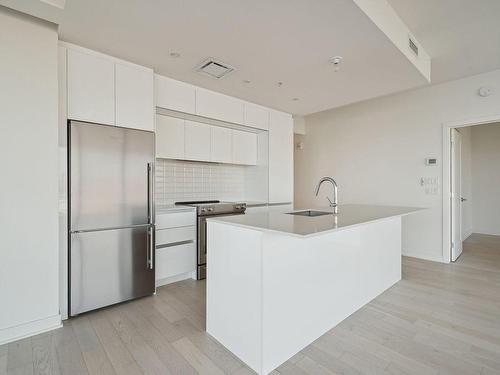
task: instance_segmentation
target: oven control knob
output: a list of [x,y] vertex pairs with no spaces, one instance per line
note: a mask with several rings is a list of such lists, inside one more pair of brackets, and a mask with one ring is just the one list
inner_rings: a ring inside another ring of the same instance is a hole
[[235,209],[239,210],[240,208],[241,210],[241,206],[237,205],[236,204]]
[[206,210],[205,208],[201,208],[201,212],[203,213],[207,211]]
[[213,207],[209,207],[208,210],[210,212],[212,212],[214,210]]

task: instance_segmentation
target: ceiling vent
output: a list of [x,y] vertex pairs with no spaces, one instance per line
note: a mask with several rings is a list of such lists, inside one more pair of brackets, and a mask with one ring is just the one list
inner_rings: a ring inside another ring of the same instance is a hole
[[409,46],[410,48],[414,53],[418,58],[418,48],[417,44],[413,41],[411,37],[409,37],[408,40]]
[[235,70],[235,68],[229,65],[216,60],[211,58],[209,58],[197,67],[196,66],[196,71],[200,72],[215,78],[219,79],[225,76]]

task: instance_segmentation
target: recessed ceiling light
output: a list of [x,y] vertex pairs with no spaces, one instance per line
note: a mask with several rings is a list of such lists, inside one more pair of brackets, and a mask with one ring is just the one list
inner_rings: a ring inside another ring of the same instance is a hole
[[299,101],[299,98],[295,97],[296,98],[292,98],[293,101]]
[[283,84],[284,83],[280,81],[278,82],[277,83],[278,87],[281,87]]
[[243,83],[248,84],[252,83],[251,82],[250,80],[243,80]]
[[170,52],[170,57],[175,58],[179,58],[181,56],[180,53],[176,52]]

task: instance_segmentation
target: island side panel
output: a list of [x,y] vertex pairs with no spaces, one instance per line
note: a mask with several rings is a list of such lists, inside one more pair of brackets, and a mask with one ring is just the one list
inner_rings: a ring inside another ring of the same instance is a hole
[[261,369],[262,319],[262,232],[210,221],[207,224],[207,286],[206,326],[207,332],[250,367],[259,373]]
[[303,239],[294,237],[268,233],[264,234],[263,241],[263,374],[269,373],[274,369],[401,279],[401,218],[397,217],[375,222],[336,232]]

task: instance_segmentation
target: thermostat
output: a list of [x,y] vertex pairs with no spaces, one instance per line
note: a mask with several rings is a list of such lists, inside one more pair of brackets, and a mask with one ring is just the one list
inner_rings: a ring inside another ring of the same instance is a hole
[[426,158],[425,160],[425,164],[428,166],[434,166],[438,165],[438,161],[437,158]]

